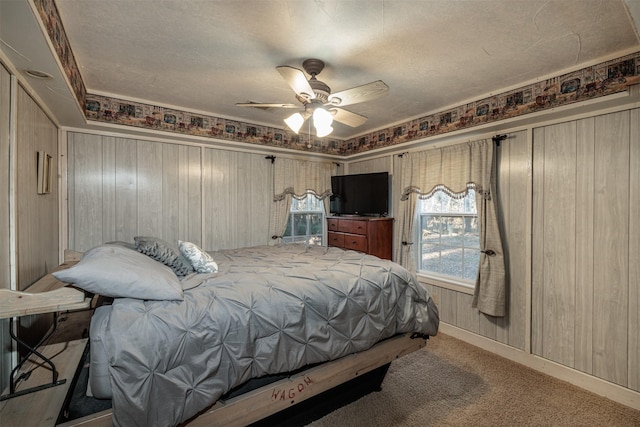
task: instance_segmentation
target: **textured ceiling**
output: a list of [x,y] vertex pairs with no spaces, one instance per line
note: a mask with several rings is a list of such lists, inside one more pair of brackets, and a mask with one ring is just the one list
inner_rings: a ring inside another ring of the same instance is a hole
[[[103,1],[57,0],[58,9],[88,92],[208,113],[222,117],[279,127],[292,110],[241,108],[234,104],[243,101],[297,103],[292,91],[275,69],[279,64],[301,68],[304,58],[321,58],[327,65],[318,77],[335,92],[381,79],[391,88],[385,97],[346,108],[369,118],[358,129],[335,123],[333,137],[345,139],[539,79],[622,53],[640,49],[640,41],[633,17],[638,11],[638,0],[496,0],[279,1],[273,0],[200,1],[118,0]],[[16,36],[3,31],[3,40]],[[27,0],[1,0],[8,3]]]

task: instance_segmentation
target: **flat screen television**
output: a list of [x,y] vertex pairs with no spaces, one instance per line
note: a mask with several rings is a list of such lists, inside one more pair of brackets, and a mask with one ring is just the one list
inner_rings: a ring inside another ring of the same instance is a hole
[[332,190],[333,194],[330,199],[330,214],[336,215],[387,216],[389,211],[389,176],[388,172],[357,174],[352,175],[332,176],[331,180]]

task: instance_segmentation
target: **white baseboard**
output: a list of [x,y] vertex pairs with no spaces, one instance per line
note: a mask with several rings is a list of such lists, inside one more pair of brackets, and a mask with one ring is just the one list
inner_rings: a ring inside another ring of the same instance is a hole
[[635,391],[612,383],[582,372],[523,351],[446,323],[440,322],[439,332],[456,338],[500,356],[581,388],[634,409],[640,410],[640,392]]

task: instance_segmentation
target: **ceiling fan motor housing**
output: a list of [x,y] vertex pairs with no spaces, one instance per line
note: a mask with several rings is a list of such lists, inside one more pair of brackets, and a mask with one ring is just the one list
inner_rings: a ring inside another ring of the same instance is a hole
[[295,95],[298,101],[305,105],[313,101],[311,100],[319,101],[322,103],[326,103],[331,92],[330,87],[323,82],[316,79],[313,77],[308,81],[309,85],[313,90],[315,97],[314,99],[307,97],[306,94]]
[[330,87],[323,82],[315,79],[313,76],[309,81],[310,86],[314,91],[316,98],[324,103],[328,101],[328,97],[331,93]]
[[313,90],[316,98],[321,102],[326,103],[330,94],[331,94],[331,90],[329,86],[323,82],[316,79],[316,76],[324,69],[325,65],[324,61],[317,59],[311,58],[305,60],[302,65],[304,69],[311,77],[309,80],[309,84]]

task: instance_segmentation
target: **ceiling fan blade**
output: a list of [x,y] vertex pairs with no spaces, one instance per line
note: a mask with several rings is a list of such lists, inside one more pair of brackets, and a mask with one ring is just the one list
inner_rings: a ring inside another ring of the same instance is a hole
[[357,127],[363,124],[367,121],[367,117],[361,115],[341,108],[329,108],[329,110],[334,116],[334,120],[352,127]]
[[304,98],[313,99],[315,98],[315,94],[308,81],[303,71],[289,66],[277,66],[277,70],[296,94]]
[[259,103],[250,101],[246,103],[236,103],[236,106],[242,107],[267,108],[300,108],[300,105],[293,104],[287,103],[289,104],[277,103]]
[[332,94],[328,97],[328,104],[341,106],[373,100],[384,95],[389,91],[389,88],[383,81],[379,80],[373,82],[342,91]]

